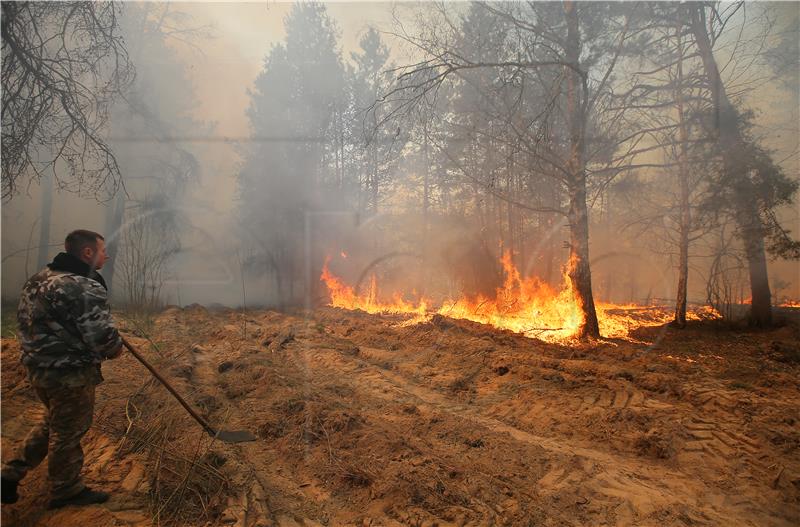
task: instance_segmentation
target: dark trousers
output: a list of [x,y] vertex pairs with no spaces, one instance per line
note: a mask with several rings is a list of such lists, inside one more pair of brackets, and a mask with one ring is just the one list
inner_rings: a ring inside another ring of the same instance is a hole
[[44,405],[42,420],[29,433],[24,442],[13,458],[2,466],[2,478],[20,482],[27,473],[48,457],[48,473],[51,486],[51,499],[58,499],[70,497],[82,491],[84,487],[80,474],[83,465],[84,457],[80,442],[92,423],[95,398],[95,385],[74,387],[34,387],[37,394]]

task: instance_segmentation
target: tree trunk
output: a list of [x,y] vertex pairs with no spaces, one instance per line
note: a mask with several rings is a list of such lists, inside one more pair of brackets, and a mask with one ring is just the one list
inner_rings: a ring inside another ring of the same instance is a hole
[[579,185],[569,189],[570,206],[569,210],[570,232],[570,257],[567,271],[575,291],[576,298],[582,311],[584,319],[578,336],[582,338],[589,337],[599,338],[599,326],[593,299],[589,253],[588,218],[586,202],[585,179],[583,188]]
[[[512,205],[509,201],[507,204],[508,242],[508,250],[511,255],[511,261],[515,262],[517,259],[515,254],[517,250],[515,236],[514,210]],[[506,159],[506,191],[508,196],[512,199],[518,199],[513,188],[513,181],[512,168],[513,164],[509,158]],[[517,261],[515,265],[519,265]]]
[[377,216],[378,210],[378,201],[379,197],[378,180],[378,144],[377,142],[379,139],[375,130],[377,130],[377,116],[373,113],[372,129],[374,135],[370,143],[370,162],[371,186],[372,214]]
[[424,297],[427,290],[427,283],[429,259],[428,234],[429,228],[430,175],[429,146],[428,128],[427,121],[423,120],[423,129],[422,162],[424,166],[423,174],[422,203],[422,229],[420,240],[421,265],[419,269],[417,281],[417,287],[420,297]]
[[[523,272],[527,272],[527,254],[525,230],[524,225],[525,215],[525,211],[521,210],[518,210],[515,216],[516,224],[516,235],[518,251],[518,263],[519,267]],[[515,181],[516,195],[521,199],[525,199],[522,195],[522,190],[521,179],[518,171],[515,171]]]
[[683,328],[686,324],[687,297],[688,283],[689,233],[691,225],[690,198],[688,166],[688,131],[684,113],[683,86],[683,44],[681,38],[682,26],[679,22],[677,30],[677,40],[679,57],[677,67],[677,73],[676,100],[678,117],[680,146],[679,147],[679,185],[680,189],[679,214],[679,260],[678,265],[679,271],[674,323],[677,327]]
[[430,177],[429,144],[427,122],[423,122],[423,141],[424,139],[423,152],[424,156],[423,161],[424,165],[423,182],[423,235],[423,248],[426,247],[429,219],[429,209]]
[[378,213],[378,185],[377,162],[377,148],[373,143],[371,150],[371,185],[370,190],[371,194],[372,214],[375,215]]
[[751,302],[750,323],[756,326],[766,327],[772,324],[771,290],[769,286],[767,265],[763,231],[763,226],[759,217],[757,206],[753,199],[745,196],[739,196],[737,222],[740,228],[747,259],[751,290]]
[[124,218],[125,202],[126,200],[124,192],[119,191],[114,202],[107,211],[105,225],[106,251],[109,258],[103,268],[102,273],[110,292],[112,288],[115,272],[116,263],[119,252],[119,246],[122,235],[122,227]]
[[678,327],[683,328],[686,324],[687,299],[688,281],[688,251],[689,247],[688,224],[689,216],[687,199],[684,198],[688,195],[688,189],[684,191],[684,179],[681,182],[681,213],[679,259],[679,271],[674,323]]
[[52,199],[54,178],[54,174],[48,174],[45,178],[42,194],[41,216],[40,229],[39,244],[37,262],[37,269],[40,270],[49,262],[50,229],[52,210]]
[[556,281],[554,278],[554,263],[555,257],[559,249],[558,236],[553,232],[554,230],[555,221],[552,214],[550,214],[546,222],[546,233],[548,241],[547,247],[544,250],[545,266],[544,277],[546,282],[551,286],[555,285]]
[[584,319],[578,333],[579,338],[600,337],[599,328],[592,292],[589,252],[589,237],[588,214],[586,198],[585,142],[585,89],[582,78],[578,72],[581,46],[577,11],[574,1],[564,1],[564,9],[568,32],[566,46],[566,60],[571,66],[567,66],[567,114],[570,132],[570,154],[567,166],[569,177],[567,188],[569,196],[570,254],[567,273],[571,280]]
[[729,180],[735,182],[734,199],[737,212],[735,219],[738,225],[748,263],[751,292],[751,303],[750,322],[754,325],[765,327],[770,325],[772,321],[771,294],[768,280],[763,226],[754,197],[755,193],[746,173],[746,159],[742,159],[745,144],[740,131],[737,112],[728,98],[713,52],[706,28],[704,8],[703,4],[692,4],[691,27],[712,93],[718,144],[723,155],[723,168]]

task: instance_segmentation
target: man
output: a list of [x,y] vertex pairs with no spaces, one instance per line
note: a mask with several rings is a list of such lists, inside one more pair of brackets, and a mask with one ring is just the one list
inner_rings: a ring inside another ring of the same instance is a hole
[[48,456],[48,472],[51,489],[49,508],[105,502],[110,495],[86,488],[80,477],[83,461],[83,453],[80,442],[92,423],[95,395],[95,386],[101,382],[100,364],[104,360],[118,357],[122,351],[122,341],[111,317],[104,280],[97,272],[107,259],[104,239],[100,234],[85,230],[75,230],[65,238],[65,252],[59,253],[49,265],[27,281],[21,295],[18,314],[23,363],[28,371],[29,380],[44,407],[42,422],[30,431],[21,449],[2,468],[2,503],[14,503],[18,500],[17,487],[28,471],[37,466]]

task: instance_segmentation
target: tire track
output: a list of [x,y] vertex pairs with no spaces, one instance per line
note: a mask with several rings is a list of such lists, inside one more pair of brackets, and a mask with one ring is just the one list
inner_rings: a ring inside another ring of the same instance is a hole
[[[680,503],[697,511],[704,509],[711,512],[693,514],[701,524],[725,523],[740,517],[737,511],[756,506],[747,499],[736,505],[726,502],[724,508],[705,501],[701,497],[711,493],[709,488],[697,479],[666,467],[644,463],[642,459],[616,454],[558,438],[545,437],[517,428],[484,413],[483,408],[454,401],[441,393],[413,382],[395,371],[377,367],[366,360],[336,351],[336,346],[327,345],[323,342],[306,342],[296,350],[295,359],[311,367],[357,378],[357,385],[370,391],[375,397],[410,403],[430,411],[443,412],[495,433],[504,434],[518,442],[543,448],[557,460],[577,460],[577,468],[570,471],[557,470],[539,479],[538,486],[543,494],[555,494],[567,487],[575,489],[589,499],[633,512],[635,518],[645,518],[661,509]],[[590,401],[591,405],[612,409],[646,405],[644,395],[633,390],[618,389],[603,391]],[[713,430],[711,436],[725,446],[739,439],[721,430]]]

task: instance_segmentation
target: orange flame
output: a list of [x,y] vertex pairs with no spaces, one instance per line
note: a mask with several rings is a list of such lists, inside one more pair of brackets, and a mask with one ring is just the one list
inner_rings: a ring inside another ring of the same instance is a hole
[[378,300],[377,289],[377,280],[374,273],[371,277],[369,289],[366,295],[357,295],[354,288],[343,283],[341,279],[330,272],[329,267],[330,258],[326,258],[320,279],[325,283],[330,293],[331,299],[330,306],[353,310],[359,309],[372,314],[384,313],[389,314],[411,314],[424,315],[427,311],[427,307],[424,301],[416,305],[409,302],[404,301],[400,293],[394,293],[392,303],[383,303]]
[[560,291],[555,291],[552,287],[535,277],[522,278],[513,263],[510,252],[504,252],[501,261],[505,276],[504,285],[496,290],[494,298],[487,298],[481,295],[474,299],[462,298],[445,302],[437,312],[442,315],[479,322],[549,340],[561,340],[575,335],[583,321],[583,315],[576,301],[571,280],[564,273],[564,285]]
[[[523,278],[513,263],[510,252],[505,252],[501,259],[505,278],[502,286],[497,289],[493,298],[482,296],[445,300],[437,309],[429,310],[430,300],[423,299],[416,303],[405,301],[401,293],[395,291],[390,302],[379,301],[377,279],[373,274],[367,293],[360,295],[329,270],[330,258],[326,259],[320,279],[325,283],[330,293],[331,301],[329,305],[350,310],[358,309],[374,314],[407,314],[415,317],[411,322],[419,322],[436,313],[452,318],[465,319],[506,329],[551,342],[565,341],[575,337],[583,322],[583,313],[579,306],[571,280],[564,272],[562,289],[556,290],[536,277]],[[672,319],[671,311],[665,308],[642,306],[633,304],[621,305],[597,302],[596,307],[601,334],[613,338],[628,338],[631,330],[645,326],[655,326],[667,323]],[[701,311],[687,313],[687,318],[695,320],[714,317],[714,313]]]

